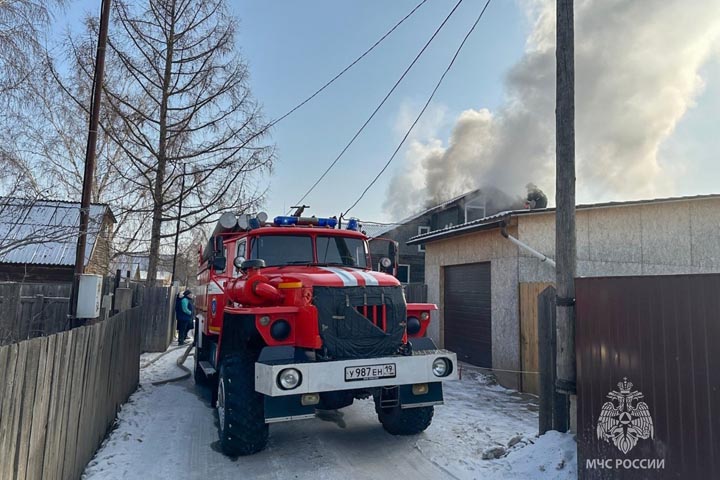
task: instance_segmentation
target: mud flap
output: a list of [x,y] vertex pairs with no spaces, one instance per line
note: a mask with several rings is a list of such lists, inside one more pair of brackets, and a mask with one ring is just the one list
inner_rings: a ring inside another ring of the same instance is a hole
[[413,385],[400,385],[399,390],[400,404],[403,409],[420,407],[443,404],[443,399],[442,382],[435,382],[433,383],[428,383],[428,392],[424,394],[418,395],[414,394],[412,390]]

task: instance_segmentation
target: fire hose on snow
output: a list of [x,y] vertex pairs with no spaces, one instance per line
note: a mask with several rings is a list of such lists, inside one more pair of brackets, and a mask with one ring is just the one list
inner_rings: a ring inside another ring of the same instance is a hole
[[[191,352],[194,346],[194,342],[189,344],[185,351],[176,361],[177,366],[185,372],[182,375],[168,379],[152,382],[150,383],[154,386],[159,386],[187,379],[192,375],[192,371],[188,368],[184,366],[184,362],[187,360],[188,356],[195,355]],[[183,345],[167,350],[142,366],[141,368],[144,368],[154,363],[166,355],[183,347]]]

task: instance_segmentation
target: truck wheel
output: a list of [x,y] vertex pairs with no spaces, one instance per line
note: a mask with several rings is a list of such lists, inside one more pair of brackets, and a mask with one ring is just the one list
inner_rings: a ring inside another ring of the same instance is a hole
[[384,429],[389,433],[393,435],[414,435],[422,432],[430,426],[434,412],[434,406],[420,407],[405,409],[399,406],[390,408],[382,408],[376,407],[378,418]]
[[221,364],[217,392],[217,408],[219,423],[219,435],[222,451],[229,456],[249,455],[263,450],[267,444],[269,430],[264,417],[264,396],[254,390],[254,382],[255,357],[250,355],[232,355],[225,358]]

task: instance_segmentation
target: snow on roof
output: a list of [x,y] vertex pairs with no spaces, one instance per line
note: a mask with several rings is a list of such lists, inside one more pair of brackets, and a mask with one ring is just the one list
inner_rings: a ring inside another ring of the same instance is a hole
[[[172,273],[167,271],[157,270],[156,275],[157,275],[157,279],[169,279],[172,277]],[[139,275],[140,279],[145,280],[147,277],[148,270],[139,270]]]
[[[0,197],[0,263],[70,266],[75,264],[76,247],[80,218],[80,203],[73,202],[20,199],[8,197]],[[85,263],[87,264],[105,215],[109,215],[114,222],[112,213],[107,205],[94,204],[90,205],[90,221],[85,254]]]
[[[114,272],[119,269],[123,275],[129,270],[134,275],[137,270],[147,271],[150,263],[150,256],[146,253],[128,253],[126,254],[119,255],[112,260],[110,264],[110,271]],[[160,254],[158,257],[158,265],[167,268],[173,265],[173,255],[169,254]]]

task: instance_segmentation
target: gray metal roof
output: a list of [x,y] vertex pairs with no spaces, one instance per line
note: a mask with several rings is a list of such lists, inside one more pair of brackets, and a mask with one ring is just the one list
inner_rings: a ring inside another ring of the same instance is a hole
[[[406,244],[410,245],[426,243],[462,234],[499,227],[508,222],[512,216],[523,216],[552,213],[556,210],[554,208],[513,210],[498,213],[481,219],[415,236],[410,238]],[[704,195],[661,198],[655,199],[609,202],[592,204],[583,204],[575,206],[577,210],[583,210],[631,206],[640,205],[667,203],[713,199],[720,199],[720,194],[708,194]]]
[[369,228],[364,228],[368,237],[372,238],[379,237],[399,227],[438,210],[442,210],[450,206],[454,203],[466,197],[474,195],[482,191],[484,189],[476,189],[459,195],[427,209],[421,211],[403,219],[395,223],[382,224],[378,224],[374,226],[368,225]]
[[362,229],[365,233],[370,239],[379,237],[388,232],[402,225],[400,224],[368,224],[362,223]]
[[[74,266],[79,225],[80,203],[57,201],[33,200],[5,197],[0,197],[0,263],[69,266]],[[107,205],[92,204],[90,208],[90,218],[85,255],[85,265],[88,262],[105,215],[109,214],[114,221],[112,213]]]

